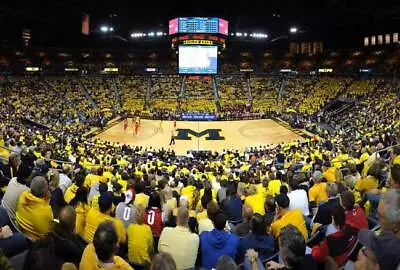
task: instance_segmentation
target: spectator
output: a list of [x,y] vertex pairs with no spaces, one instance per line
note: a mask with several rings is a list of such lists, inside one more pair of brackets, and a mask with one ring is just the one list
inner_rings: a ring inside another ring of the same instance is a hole
[[136,194],[135,196],[134,205],[136,206],[140,204],[144,206],[144,207],[148,207],[149,200],[149,196],[145,194],[144,193],[144,184],[145,183],[137,181],[135,185],[135,190]]
[[276,202],[277,206],[275,220],[271,225],[271,232],[273,236],[277,239],[280,235],[280,231],[289,224],[291,224],[297,228],[300,231],[306,241],[308,238],[308,232],[306,227],[304,218],[301,211],[298,209],[293,210],[289,210],[290,201],[287,195],[283,194],[276,195]]
[[62,190],[63,194],[64,194],[68,187],[72,185],[72,181],[69,176],[70,173],[72,169],[71,165],[66,163],[63,163],[62,166],[62,171],[60,174],[59,188]]
[[72,185],[67,188],[64,194],[64,199],[67,204],[74,198],[78,188],[82,186],[84,182],[84,177],[85,177],[83,173],[78,173],[75,177],[74,182]]
[[266,226],[264,218],[259,214],[256,213],[251,219],[251,233],[243,238],[239,239],[238,253],[241,262],[244,258],[248,249],[252,249],[256,250],[258,254],[261,261],[263,261],[275,253],[275,243],[273,237],[266,233]]
[[107,268],[108,269],[114,269],[129,270],[133,269],[129,264],[120,257],[115,255],[119,241],[119,237],[112,221],[104,221],[97,226],[93,239],[93,243],[89,244],[85,249],[83,253],[82,258],[79,269],[82,270],[94,270]]
[[50,230],[51,223],[53,219],[53,215],[51,207],[49,204],[49,200],[50,196],[46,179],[42,177],[36,177],[32,179],[30,191],[24,191],[21,195],[17,206],[16,219],[19,229],[28,237],[35,240],[45,237]]
[[230,224],[231,228],[242,222],[242,203],[237,193],[237,182],[231,181],[229,181],[227,187],[227,197],[222,203],[222,207],[223,211],[227,214],[228,222]]
[[384,194],[378,206],[378,221],[381,226],[382,231],[377,237],[374,233],[365,229],[361,229],[358,234],[358,241],[364,246],[359,255],[359,259],[356,263],[356,269],[397,269],[400,265],[400,254],[397,249],[400,245],[400,217],[399,213],[400,191],[393,189]]
[[136,208],[133,204],[134,198],[133,193],[130,189],[125,192],[125,201],[118,204],[116,208],[116,218],[120,219],[124,224],[125,228],[128,228],[129,224],[133,224],[136,223]]
[[224,255],[223,254],[218,260],[217,264],[215,268],[217,270],[234,270],[238,269],[238,267],[235,262],[230,256]]
[[159,195],[157,191],[153,191],[151,195],[149,200],[148,207],[145,214],[145,221],[151,228],[153,234],[155,249],[157,249],[159,238],[161,234],[162,229],[165,218],[164,219],[164,214],[161,209],[161,200]]
[[355,202],[355,198],[353,193],[349,191],[346,191],[340,194],[340,202],[342,206],[345,209],[346,221],[344,221],[357,231],[361,229],[368,229],[368,223],[364,212],[362,208],[357,205],[356,207]]
[[[23,164],[19,168],[17,173],[15,177],[11,179],[8,185],[2,201],[2,206],[7,212],[8,216],[12,222],[15,222],[16,208],[17,208],[18,200],[21,194],[25,191],[29,191],[29,183],[31,179],[32,168]],[[4,222],[5,225],[8,222]]]
[[317,212],[315,216],[313,221],[314,223],[318,223],[324,225],[328,225],[331,223],[332,219],[332,209],[340,204],[339,199],[337,196],[338,192],[338,188],[336,183],[334,183],[330,182],[326,184],[326,192],[328,195],[328,201],[322,204],[321,203],[317,209]]
[[199,247],[199,237],[195,234],[190,232],[188,227],[189,215],[188,209],[184,206],[180,206],[178,209],[177,218],[177,225],[175,228],[167,227],[162,231],[158,245],[158,250],[161,252],[168,252],[172,257],[176,263],[178,269],[185,269],[194,268],[196,261],[198,251]]
[[238,237],[225,231],[225,226],[227,219],[224,213],[220,212],[215,216],[214,225],[215,229],[210,232],[204,231],[200,236],[200,245],[201,267],[206,269],[210,269],[216,266],[219,257],[225,255],[229,256],[233,259],[236,259],[237,252],[238,246]]
[[342,207],[337,205],[332,210],[332,222],[335,227],[336,232],[330,234],[326,237],[322,243],[312,248],[312,256],[318,263],[323,264],[327,256],[333,257],[339,267],[343,266],[348,260],[351,254],[350,252],[356,243],[356,239],[354,235],[353,229],[349,225],[345,223],[346,216],[345,211]]
[[298,182],[296,178],[292,177],[289,182],[290,192],[287,194],[289,198],[290,202],[289,209],[292,210],[296,209],[300,209],[303,214],[303,216],[308,217],[310,214],[309,210],[309,206],[307,194],[305,190],[300,188]]
[[251,226],[250,223],[254,214],[252,208],[248,205],[245,204],[242,209],[243,215],[243,222],[237,225],[235,229],[236,233],[240,238],[249,234],[251,230]]
[[90,208],[87,200],[88,192],[87,188],[86,188],[82,186],[77,190],[74,198],[70,201],[69,205],[70,205],[75,209],[76,213],[76,225],[75,227],[76,233],[83,237],[85,228],[86,220],[87,215]]
[[265,199],[262,194],[258,193],[255,185],[250,185],[250,186],[248,189],[248,195],[245,200],[245,205],[249,205],[253,210],[254,213],[258,213],[262,215],[265,215],[265,211],[264,207]]
[[126,243],[126,233],[124,225],[121,220],[111,217],[112,202],[113,196],[111,192],[105,192],[100,196],[99,200],[99,204],[100,212],[92,207],[88,212],[86,219],[84,234],[84,239],[90,243],[92,242],[96,230],[99,225],[104,221],[111,221],[113,222],[118,234],[118,243],[122,244]]
[[316,262],[313,259],[311,255],[306,255],[306,244],[303,236],[301,232],[293,225],[290,224],[282,229],[279,239],[279,253],[284,265],[271,261],[267,263],[267,269],[279,269],[283,268],[301,270],[314,270],[318,269]]
[[[391,188],[398,189],[399,191],[400,187],[400,164],[396,164],[392,166],[390,172],[391,172],[390,177],[391,175],[389,184]],[[398,156],[400,161],[400,153]],[[400,147],[398,147],[399,149],[400,152]]]
[[138,205],[136,209],[136,223],[130,223],[127,230],[128,238],[128,254],[129,262],[135,266],[139,266],[138,268],[151,264],[151,256],[153,253],[153,237],[150,226],[144,222],[145,214],[145,210],[142,205]]
[[210,201],[207,205],[207,218],[199,220],[198,227],[199,235],[204,231],[212,231],[214,228],[213,219],[214,221],[215,216],[219,211],[220,210],[218,204],[214,201]]
[[49,182],[49,189],[51,193],[51,195],[50,204],[53,212],[53,216],[58,219],[58,214],[61,208],[65,206],[66,204],[65,200],[64,199],[63,192],[59,186],[59,179],[60,181],[59,173],[56,171],[52,170],[48,172]]
[[174,260],[170,254],[165,252],[159,252],[153,259],[150,269],[151,270],[176,270],[178,269],[176,264]]
[[309,193],[310,208],[314,208],[318,207],[321,203],[326,202],[328,199],[328,195],[326,189],[326,182],[323,182],[324,179],[322,173],[319,171],[315,171],[312,176],[313,182],[314,180],[314,185],[310,188]]
[[273,222],[275,218],[276,208],[276,204],[275,197],[271,195],[267,195],[265,203],[265,209],[266,214],[265,214],[264,218],[266,222],[267,227],[270,227]]

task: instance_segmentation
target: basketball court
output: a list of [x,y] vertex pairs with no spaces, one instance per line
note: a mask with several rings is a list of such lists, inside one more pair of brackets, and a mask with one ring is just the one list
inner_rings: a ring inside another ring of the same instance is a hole
[[134,126],[130,118],[128,128],[124,130],[122,121],[99,134],[95,137],[107,141],[116,142],[122,144],[128,144],[134,146],[152,147],[157,149],[162,148],[166,149],[170,148],[174,149],[177,154],[185,154],[189,150],[204,150],[221,151],[224,149],[242,149],[254,146],[283,143],[303,138],[292,131],[284,127],[273,120],[269,119],[238,121],[177,121],[176,132],[175,130],[176,144],[170,147],[169,144],[173,127],[173,121],[163,121],[160,129],[160,120],[141,120],[141,124],[137,135],[134,134]]

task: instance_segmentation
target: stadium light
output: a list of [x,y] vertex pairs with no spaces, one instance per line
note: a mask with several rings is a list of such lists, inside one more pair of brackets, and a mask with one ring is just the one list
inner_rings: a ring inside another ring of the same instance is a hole
[[106,26],[101,26],[100,30],[102,31],[100,32],[108,32],[109,28]]
[[244,35],[246,38],[248,34],[246,33],[244,33]]
[[298,28],[296,27],[292,27],[289,29],[290,33],[294,34],[298,32]]
[[236,32],[236,36],[241,37],[242,35],[242,33],[240,32]]
[[110,32],[114,31],[114,29],[115,28],[111,27],[109,29]]
[[162,36],[163,34],[163,32],[157,32],[156,35],[158,36]]
[[155,33],[154,32],[150,32],[149,31],[148,36],[153,37],[154,37]]

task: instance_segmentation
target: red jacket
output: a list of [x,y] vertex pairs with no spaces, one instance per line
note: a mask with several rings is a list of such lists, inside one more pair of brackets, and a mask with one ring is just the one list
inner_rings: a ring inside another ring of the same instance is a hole
[[366,218],[365,214],[362,208],[358,207],[354,207],[354,209],[352,210],[346,210],[345,213],[345,223],[349,224],[352,228],[356,229],[355,235],[361,229],[368,229],[368,222]]
[[160,209],[153,207],[151,208],[146,210],[145,217],[145,221],[151,228],[153,236],[158,237],[160,236],[163,226],[163,223],[162,212]]
[[323,265],[325,257],[329,256],[333,257],[339,267],[343,266],[348,260],[353,247],[356,243],[357,238],[353,235],[350,237],[345,236],[343,231],[341,230],[327,236],[321,244],[313,247],[311,253],[314,260]]

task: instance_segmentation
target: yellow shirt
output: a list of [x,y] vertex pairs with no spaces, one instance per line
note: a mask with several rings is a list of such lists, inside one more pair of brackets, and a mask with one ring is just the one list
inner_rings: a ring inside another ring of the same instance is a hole
[[336,180],[336,169],[335,167],[331,167],[327,169],[323,172],[323,177],[329,182],[335,182]]
[[194,268],[197,256],[199,245],[199,236],[195,234],[190,232],[188,228],[178,226],[174,228],[168,227],[164,228],[161,234],[158,245],[158,251],[170,253],[174,260],[177,266],[177,269],[185,269]]
[[185,195],[187,196],[189,205],[192,205],[193,197],[193,193],[196,188],[194,186],[190,185],[187,186],[183,188],[182,188],[181,192],[181,196]]
[[103,182],[107,182],[107,179],[105,177],[92,174],[88,174],[85,178],[85,180],[83,186],[89,189],[90,189],[91,185],[92,186],[96,183]]
[[318,183],[316,183],[310,188],[309,193],[309,200],[310,202],[315,201],[315,202],[317,206],[321,203],[319,202],[324,202],[328,200],[328,196],[326,190],[326,183],[322,182]]
[[86,219],[87,214],[90,208],[88,204],[84,204],[80,202],[79,202],[75,208],[76,214],[76,227],[75,229],[77,234],[81,235],[82,236],[84,235],[84,231],[85,227]]
[[29,191],[24,191],[21,195],[18,202],[17,206],[16,215],[16,220],[19,227],[22,232],[30,238],[34,240],[37,240],[45,237],[50,230],[53,217],[52,209],[47,200],[35,196]]
[[203,211],[197,214],[196,218],[198,222],[202,219],[204,219],[208,217],[207,212],[208,211],[204,210]]
[[280,193],[281,181],[279,180],[270,180],[268,183],[268,191],[270,195],[274,196]]
[[262,194],[256,194],[248,196],[247,196],[245,200],[245,204],[250,206],[253,210],[254,213],[258,213],[263,216],[264,214],[265,216],[264,200],[265,202],[264,196],[263,198]]
[[94,235],[96,230],[100,223],[101,223],[107,220],[114,222],[114,224],[116,228],[119,240],[119,243],[126,243],[126,233],[124,225],[122,221],[116,218],[114,218],[99,211],[95,209],[91,208],[88,212],[87,217],[86,215],[86,220],[84,232],[84,239],[89,242],[91,243],[93,240]]
[[395,159],[394,157],[393,164],[394,165],[399,164],[400,166],[400,155],[398,155]]
[[74,198],[79,187],[74,183],[75,184],[73,184],[67,188],[64,194],[64,198],[65,202],[69,204],[72,199]]
[[272,235],[276,238],[278,238],[280,234],[280,230],[286,226],[290,224],[291,224],[297,228],[301,233],[306,241],[307,241],[308,237],[308,233],[302,212],[298,209],[293,209],[295,210],[290,210],[287,212],[282,216],[271,224],[271,231]]
[[143,193],[138,193],[140,194],[136,194],[134,202],[135,207],[136,206],[141,205],[145,207],[147,207],[149,202],[149,196]]
[[128,238],[128,257],[130,262],[137,264],[142,264],[146,262],[151,262],[150,255],[153,249],[153,237],[151,229],[146,223],[141,225],[137,224],[130,224],[127,230]]
[[102,269],[107,270],[133,270],[133,268],[125,261],[120,257],[118,256],[114,256],[114,262],[110,267],[106,266],[101,262],[97,259],[97,255],[96,255],[94,246],[93,244],[89,244],[85,249],[83,253],[81,261],[79,266],[79,270],[98,270]]
[[378,181],[375,177],[371,176],[368,176],[365,178],[357,180],[356,184],[355,185],[355,190],[362,191],[368,191],[374,189],[376,189],[378,186]]

